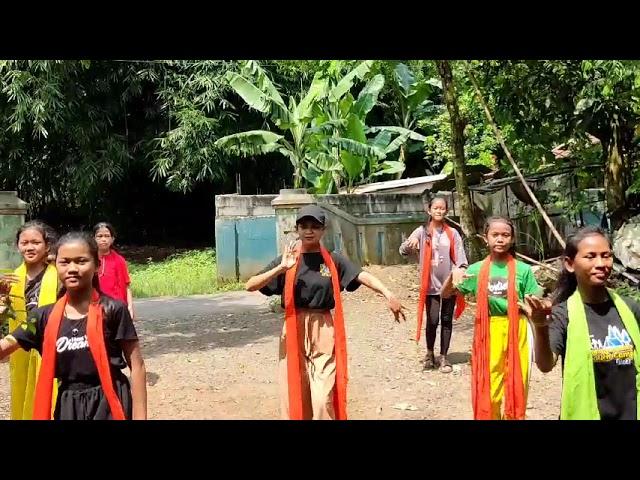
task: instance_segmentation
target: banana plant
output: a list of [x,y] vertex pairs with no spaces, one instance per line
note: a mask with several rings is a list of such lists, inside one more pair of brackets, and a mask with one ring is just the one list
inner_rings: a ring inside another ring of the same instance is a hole
[[314,107],[313,134],[313,147],[309,157],[308,167],[305,171],[305,177],[312,186],[313,190],[319,193],[332,193],[338,189],[346,176],[345,162],[349,164],[350,169],[353,162],[349,163],[348,155],[344,155],[341,146],[335,140],[344,136],[348,126],[349,118],[355,103],[362,114],[366,115],[376,103],[379,92],[384,84],[384,79],[381,75],[373,78],[361,92],[356,102],[351,94],[351,90],[356,81],[365,79],[373,65],[373,61],[366,61],[361,63],[343,77],[341,73],[344,67],[344,62],[337,60],[331,62],[325,74],[325,78],[327,82],[327,95],[317,101]]
[[[385,80],[383,75],[379,74],[371,78],[359,93],[357,99],[353,97],[349,90],[334,88],[331,93],[316,103],[316,115],[314,121],[315,153],[310,156],[310,165],[306,172],[308,180],[318,192],[329,193],[337,189],[344,183],[350,192],[358,183],[366,183],[383,174],[401,174],[404,170],[404,162],[384,161],[387,156],[405,144],[410,138],[420,140],[421,135],[400,127],[375,127],[379,130],[366,127],[366,117],[378,102],[379,95],[384,86]],[[367,139],[367,132],[381,132],[373,139]]]
[[[398,108],[395,115],[398,126],[381,126],[368,130],[372,133],[387,131],[396,133],[403,138],[408,135],[406,139],[399,147],[398,161],[405,164],[407,152],[412,151],[408,143],[408,139],[423,144],[426,137],[414,131],[417,120],[421,118],[433,103],[430,99],[441,87],[441,82],[437,79],[418,80],[408,66],[403,63],[398,63],[394,69],[392,87],[398,101]],[[419,149],[422,145],[416,145],[415,150]]]
[[[371,61],[362,62],[330,88],[327,76],[321,72],[317,72],[306,94],[298,102],[291,96],[287,105],[284,100],[261,66],[255,61],[247,61],[240,73],[230,72],[227,76],[228,83],[250,108],[257,110],[270,120],[283,134],[277,134],[269,130],[257,130],[237,133],[223,137],[215,142],[215,146],[242,156],[258,155],[276,152],[288,157],[294,169],[294,188],[302,187],[304,179],[309,177],[307,163],[317,152],[310,151],[311,138],[315,133],[316,124],[312,125],[315,104],[320,100],[327,97],[331,98],[340,97],[350,90],[356,80],[363,78],[373,65]],[[335,122],[329,121],[328,126],[333,126]]]

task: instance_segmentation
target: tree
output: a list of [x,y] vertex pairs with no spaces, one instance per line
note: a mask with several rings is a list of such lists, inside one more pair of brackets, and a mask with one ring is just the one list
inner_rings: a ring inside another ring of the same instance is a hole
[[356,81],[364,79],[370,70],[373,62],[369,61],[362,62],[345,74],[341,74],[341,62],[330,62],[326,71],[316,72],[309,88],[298,102],[291,95],[288,106],[264,69],[257,62],[249,61],[244,67],[242,73],[231,73],[227,75],[230,86],[238,93],[249,106],[267,116],[285,135],[281,135],[268,130],[252,130],[228,135],[216,141],[215,146],[237,155],[260,155],[272,152],[279,152],[289,158],[294,168],[294,188],[301,188],[305,179],[311,183],[317,191],[331,192],[337,184],[334,174],[345,173],[349,186],[360,175],[366,162],[365,157],[380,157],[381,153],[367,144],[364,132],[364,118],[376,103],[378,94],[384,83],[383,76],[376,76],[364,87],[356,102],[349,93]]
[[[268,76],[256,61],[247,61],[240,73],[231,72],[226,76],[229,84],[248,106],[269,118],[279,130],[290,134],[289,138],[268,130],[255,130],[236,133],[222,137],[215,142],[215,146],[234,154],[243,155],[261,155],[273,152],[278,152],[289,158],[294,170],[294,189],[302,186],[309,137],[311,133],[309,126],[312,118],[313,106],[318,97],[326,94],[327,83],[317,72],[306,94],[297,103],[293,97],[289,97],[289,105],[286,105],[280,93]],[[369,66],[363,65],[367,68],[358,67],[351,77],[364,75]],[[351,84],[345,81],[349,89]]]
[[465,142],[464,136],[465,122],[460,116],[457,96],[450,62],[446,60],[435,60],[436,66],[442,82],[443,96],[449,115],[451,127],[451,143],[453,168],[460,209],[460,217],[463,230],[470,242],[470,259],[478,259],[481,248],[476,233],[471,199],[466,179],[464,146]]
[[[464,79],[463,74],[457,74],[457,93],[460,117],[464,119],[465,159],[466,165],[483,165],[493,169],[500,167],[492,157],[498,147],[498,143],[490,126],[485,122],[483,113]],[[428,115],[419,120],[420,128],[426,133],[424,142],[422,146],[426,161],[432,172],[451,173],[453,169],[451,144],[452,134],[449,113],[445,105],[437,103],[432,106],[432,112]],[[456,72],[456,65],[453,65],[454,75]]]
[[[317,100],[314,110],[312,145],[309,155],[309,167],[305,175],[317,192],[330,193],[344,182],[348,191],[361,182],[365,183],[381,175],[401,173],[405,168],[402,162],[384,161],[387,156],[402,147],[410,137],[420,137],[415,132],[399,127],[366,127],[367,116],[378,103],[378,98],[385,84],[385,77],[381,74],[374,75],[361,90],[356,99],[345,86],[340,78],[340,62],[332,62],[326,77],[328,82],[328,94]],[[366,137],[370,133],[380,132],[372,140]]]
[[[533,169],[543,161],[550,164],[564,159],[554,159],[551,150],[559,144],[579,139],[588,147],[587,134],[599,139],[601,146],[601,158],[608,211],[614,227],[618,226],[629,213],[625,194],[633,180],[635,153],[635,130],[640,122],[640,69],[637,61],[502,61],[478,62],[477,70],[483,72],[483,90],[490,92],[498,120],[513,126],[513,137],[527,140],[513,141],[519,160]],[[578,156],[573,154],[572,161],[579,163]]]
[[[441,82],[435,78],[423,79],[417,78],[408,65],[400,62],[395,65],[392,77],[392,87],[397,99],[396,110],[394,114],[396,125],[410,131],[409,139],[419,142],[420,146],[427,138],[415,131],[419,119],[429,116],[435,112],[433,99],[437,91],[441,90]],[[407,155],[407,143],[403,142],[399,149],[398,161],[405,164]]]
[[126,112],[126,105],[141,92],[142,85],[132,65],[98,61],[0,61],[0,155],[3,159],[2,188],[14,188],[29,201],[31,209],[35,209],[52,202],[65,202],[71,207],[95,198],[96,188],[102,183],[122,178],[131,160],[131,147],[128,136]]
[[209,181],[221,182],[228,177],[233,158],[213,145],[216,140],[229,133],[240,123],[252,120],[237,112],[228,98],[231,92],[225,75],[238,69],[238,62],[213,60],[203,61],[168,61],[149,66],[140,71],[140,75],[154,82],[160,110],[165,119],[160,135],[155,135],[150,145],[152,161],[151,173],[154,179],[166,179],[167,186],[170,190],[188,192],[198,183]]

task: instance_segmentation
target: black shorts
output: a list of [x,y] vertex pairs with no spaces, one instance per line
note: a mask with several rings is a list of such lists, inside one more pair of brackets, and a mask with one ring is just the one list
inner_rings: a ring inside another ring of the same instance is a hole
[[[54,420],[111,420],[112,416],[107,399],[100,385],[75,384],[61,385],[59,389],[54,416]],[[132,401],[130,384],[126,376],[120,372],[112,372],[115,391],[121,402],[126,418],[131,420],[132,414]]]

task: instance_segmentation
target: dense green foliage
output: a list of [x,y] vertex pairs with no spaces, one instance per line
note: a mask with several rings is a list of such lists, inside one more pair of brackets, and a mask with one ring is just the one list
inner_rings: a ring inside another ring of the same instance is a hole
[[[303,186],[318,192],[333,192],[367,182],[429,174],[451,169],[451,126],[433,61],[224,61],[220,60],[140,61],[102,61],[0,60],[0,189],[15,190],[30,204],[31,214],[61,226],[86,226],[105,217],[117,223],[124,238],[152,244],[184,236],[195,242],[211,243],[212,231],[198,225],[212,223],[214,193],[235,193],[239,174],[243,193],[272,193],[285,186]],[[491,156],[500,150],[465,74],[471,67],[519,165],[526,173],[567,163],[589,166],[580,178],[584,186],[606,185],[608,209],[617,220],[633,213],[635,193],[640,190],[640,175],[637,168],[640,115],[640,70],[634,61],[499,61],[452,62],[460,111],[464,124],[466,164],[479,163],[509,171],[510,167]],[[556,156],[551,150],[563,145],[572,155]]]

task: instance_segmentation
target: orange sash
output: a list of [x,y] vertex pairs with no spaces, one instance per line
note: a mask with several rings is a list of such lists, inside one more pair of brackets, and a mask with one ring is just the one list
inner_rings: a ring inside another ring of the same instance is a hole
[[[491,420],[491,394],[489,358],[490,352],[490,338],[488,292],[491,260],[489,255],[483,262],[479,272],[477,283],[477,306],[472,358],[472,401],[475,420]],[[526,408],[524,384],[522,374],[518,344],[518,339],[520,318],[516,288],[516,261],[510,254],[507,262],[508,270],[508,281],[507,294],[509,323],[505,386],[505,419],[524,419]]]

